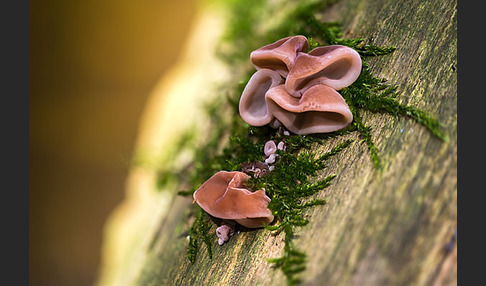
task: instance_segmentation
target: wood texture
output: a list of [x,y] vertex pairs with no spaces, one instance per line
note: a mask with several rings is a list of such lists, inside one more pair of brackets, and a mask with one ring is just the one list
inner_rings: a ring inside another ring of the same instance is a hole
[[[371,38],[374,44],[396,46],[397,50],[390,55],[373,58],[370,63],[373,74],[387,78],[391,84],[399,84],[399,101],[426,110],[440,120],[449,139],[446,143],[440,141],[425,128],[408,118],[394,118],[384,114],[365,114],[364,122],[373,127],[373,136],[380,153],[383,169],[380,173],[374,168],[365,145],[357,139],[352,145],[332,159],[322,175],[338,174],[331,185],[319,195],[327,201],[327,205],[314,207],[307,212],[311,222],[306,226],[298,229],[295,243],[298,248],[308,254],[307,268],[301,275],[304,285],[457,285],[457,250],[453,238],[457,222],[457,157],[456,10],[456,1],[382,0],[342,0],[321,14],[324,21],[338,21],[345,29],[345,37]],[[265,259],[280,257],[283,245],[283,234],[274,236],[268,231],[258,230],[235,234],[228,243],[218,246],[216,236],[213,245],[213,259],[209,259],[206,247],[203,245],[194,265],[186,258],[188,217],[191,198],[176,197],[169,212],[147,253],[147,257],[136,285],[285,285],[286,281],[281,271],[272,267]],[[322,149],[329,149],[342,139],[336,138]]]

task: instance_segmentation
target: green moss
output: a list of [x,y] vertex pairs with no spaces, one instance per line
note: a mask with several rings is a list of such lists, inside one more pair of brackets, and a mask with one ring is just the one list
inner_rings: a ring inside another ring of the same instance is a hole
[[[210,259],[212,259],[212,243],[213,237],[210,232],[211,227],[211,223],[208,215],[199,207],[195,205],[195,220],[191,228],[189,233],[190,239],[187,250],[187,255],[189,260],[193,263],[195,262],[200,245],[202,241],[207,247]],[[192,239],[196,237],[198,239]]]
[[[272,211],[276,219],[276,225],[266,226],[266,229],[279,233],[283,231],[285,235],[284,251],[282,257],[267,259],[271,263],[281,268],[286,277],[289,286],[300,281],[297,275],[305,269],[306,254],[295,248],[293,241],[295,228],[307,225],[309,221],[304,215],[304,210],[317,205],[324,205],[327,201],[315,197],[320,191],[329,186],[332,180],[336,175],[332,174],[321,179],[316,179],[317,174],[325,168],[327,159],[345,149],[352,141],[347,140],[336,146],[330,151],[320,156],[311,150],[316,150],[311,148],[312,144],[303,144],[300,139],[300,144],[288,144],[294,150],[278,151],[279,159],[274,170],[267,176],[251,180],[248,185],[253,189],[265,188],[267,193],[272,199],[268,206]],[[293,138],[302,138],[298,136],[293,136],[287,141],[294,141]]]
[[[274,224],[266,227],[265,230],[285,234],[285,244],[281,258],[268,258],[269,262],[274,264],[286,274],[288,285],[297,284],[300,280],[298,274],[305,270],[306,254],[295,248],[294,241],[296,228],[304,226],[310,221],[304,214],[306,209],[325,204],[325,200],[319,198],[319,193],[330,184],[337,174],[330,174],[319,180],[324,173],[328,159],[344,150],[354,141],[360,141],[365,143],[375,167],[381,170],[381,162],[378,149],[374,143],[371,134],[372,127],[364,123],[361,116],[364,111],[388,114],[394,118],[405,116],[417,121],[439,138],[446,141],[439,122],[427,113],[414,107],[400,104],[397,98],[399,87],[385,83],[383,79],[375,77],[371,72],[367,62],[368,58],[394,53],[395,48],[378,46],[359,38],[351,39],[343,39],[339,23],[320,22],[313,11],[321,11],[328,5],[337,1],[300,1],[291,8],[281,24],[264,32],[258,29],[258,25],[262,20],[262,14],[275,12],[268,10],[265,1],[251,1],[232,1],[231,6],[235,11],[220,45],[219,54],[222,59],[235,68],[236,79],[220,86],[221,96],[215,101],[206,103],[207,117],[213,128],[207,136],[197,142],[190,131],[182,137],[181,148],[193,152],[193,162],[183,168],[161,171],[159,183],[164,185],[168,181],[179,181],[183,190],[179,191],[180,195],[191,196],[198,187],[219,170],[235,171],[241,169],[241,164],[263,160],[263,147],[267,140],[285,141],[287,148],[285,152],[278,150],[279,159],[275,166],[275,170],[260,178],[251,178],[248,182],[248,187],[254,190],[265,188],[267,194],[271,199],[269,206],[276,218]],[[316,134],[304,136],[284,136],[281,131],[267,126],[261,127],[252,127],[245,123],[238,114],[238,102],[242,91],[254,71],[249,62],[249,55],[252,50],[281,38],[298,34],[304,35],[309,39],[310,49],[323,45],[334,44],[346,45],[358,51],[363,61],[363,70],[356,82],[340,91],[352,111],[354,118],[353,123],[346,129],[328,134]],[[213,223],[209,215],[194,204],[195,221],[189,231],[190,239],[187,252],[189,260],[194,264],[201,245],[205,244],[211,257],[211,247],[215,240],[215,234],[209,232]],[[354,139],[348,139],[336,145],[327,153],[319,154],[315,151],[319,145],[327,144],[330,138],[343,137],[355,134]],[[228,46],[238,48],[228,50]]]

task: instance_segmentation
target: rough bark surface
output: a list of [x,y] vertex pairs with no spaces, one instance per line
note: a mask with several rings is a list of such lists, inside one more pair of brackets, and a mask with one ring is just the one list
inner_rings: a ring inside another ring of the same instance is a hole
[[[322,20],[340,22],[345,29],[344,37],[372,38],[373,44],[394,46],[398,49],[393,54],[373,58],[370,64],[374,75],[388,79],[390,83],[399,85],[401,102],[427,111],[442,122],[449,141],[444,142],[433,136],[427,129],[409,118],[394,118],[385,114],[366,114],[363,121],[373,128],[373,138],[379,150],[383,166],[381,173],[372,165],[366,145],[358,140],[332,159],[322,175],[338,174],[331,185],[319,194],[327,201],[327,205],[314,207],[307,212],[311,223],[297,230],[295,245],[307,254],[307,269],[300,275],[304,285],[457,285],[457,248],[453,238],[457,222],[457,156],[456,11],[456,1],[382,0],[343,0],[322,13]],[[206,247],[202,246],[195,263],[191,264],[186,255],[187,244],[188,212],[192,199],[180,197],[174,199],[169,214],[161,224],[159,234],[154,238],[138,280],[138,285],[286,285],[285,275],[264,259],[280,257],[284,243],[282,234],[274,236],[267,230],[256,230],[235,234],[228,243],[218,246],[216,236],[213,245],[213,258],[209,259]],[[340,139],[336,139],[323,148],[332,148]]]

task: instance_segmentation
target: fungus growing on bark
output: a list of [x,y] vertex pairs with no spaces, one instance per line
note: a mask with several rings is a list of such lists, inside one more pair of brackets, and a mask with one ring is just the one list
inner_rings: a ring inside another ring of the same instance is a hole
[[[298,135],[333,132],[342,129],[352,122],[353,116],[346,102],[337,91],[353,83],[359,76],[362,66],[360,55],[349,47],[338,45],[318,47],[307,53],[303,51],[308,47],[307,39],[303,35],[285,38],[256,50],[250,54],[250,58],[257,70],[250,79],[242,94],[239,104],[239,112],[244,121],[253,126],[262,126],[268,124],[275,129],[282,125],[287,129]],[[286,66],[288,73],[282,71]]]
[[273,221],[274,217],[268,206],[270,199],[265,193],[264,189],[253,192],[245,188],[245,183],[250,177],[242,172],[235,171],[231,172],[225,171],[219,171],[199,187],[194,193],[194,200],[201,208],[214,217],[222,219],[233,220],[242,225],[249,228],[258,228],[269,224]]
[[240,116],[249,124],[255,126],[262,126],[276,120],[292,132],[300,135],[312,133],[322,133],[335,131],[344,128],[352,121],[353,117],[348,105],[337,91],[325,85],[321,84],[312,86],[299,98],[292,96],[286,89],[284,84],[279,84],[275,79],[279,75],[275,72],[267,69],[263,69],[256,72],[250,80],[243,93],[240,99]]

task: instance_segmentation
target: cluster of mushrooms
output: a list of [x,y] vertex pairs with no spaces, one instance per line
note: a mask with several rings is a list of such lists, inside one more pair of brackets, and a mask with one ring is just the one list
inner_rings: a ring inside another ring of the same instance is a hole
[[[268,124],[274,128],[283,127],[298,135],[332,132],[343,128],[350,124],[353,118],[351,111],[343,98],[337,91],[352,84],[359,76],[362,67],[360,55],[349,47],[338,45],[322,46],[307,52],[309,45],[306,37],[299,35],[281,39],[271,44],[262,47],[250,53],[250,59],[256,71],[250,79],[241,96],[239,104],[239,112],[243,120],[253,126],[262,126]],[[248,228],[258,228],[271,223],[275,219],[268,206],[270,199],[265,193],[265,189],[253,191],[246,188],[245,183],[250,177],[247,173],[259,176],[273,168],[269,163],[273,163],[276,155],[267,154],[269,148],[273,150],[273,144],[265,145],[266,161],[261,163],[242,166],[244,172],[234,171],[219,171],[204,183],[193,193],[194,201],[211,216],[222,219],[224,223],[215,230],[221,246],[234,232],[234,222]]]
[[262,126],[268,124],[273,127],[283,126],[292,132],[299,135],[314,133],[326,133],[342,129],[351,123],[353,116],[348,106],[343,98],[337,91],[352,84],[358,77],[361,72],[362,65],[360,56],[356,51],[348,47],[339,45],[333,45],[318,47],[307,53],[308,42],[306,37],[299,35],[282,39],[276,42],[253,51],[250,55],[250,59],[257,71],[251,77],[242,94],[239,104],[239,112],[244,121],[253,126]]

